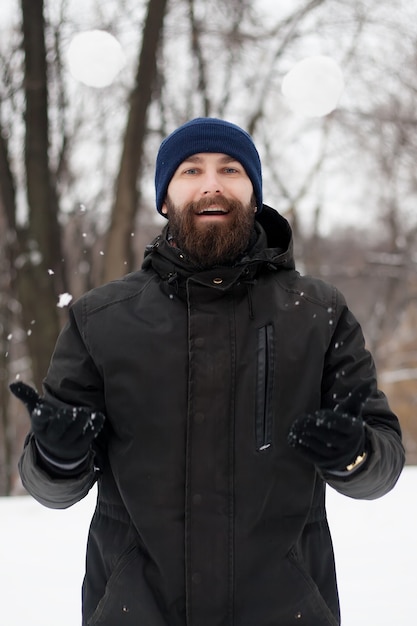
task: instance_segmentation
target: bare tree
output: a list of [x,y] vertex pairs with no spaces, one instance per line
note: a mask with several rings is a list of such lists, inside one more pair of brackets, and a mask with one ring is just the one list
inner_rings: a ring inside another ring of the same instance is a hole
[[57,293],[65,287],[61,245],[61,235],[58,220],[58,203],[54,178],[50,168],[49,156],[48,87],[43,0],[22,0],[23,43],[25,56],[24,72],[25,112],[25,161],[28,216],[25,226],[16,228],[18,246],[16,282],[20,301],[22,305],[22,319],[24,328],[33,331],[28,334],[28,346],[33,366],[33,380],[39,389],[48,366],[49,357],[59,331],[59,318],[57,310]]
[[[4,212],[0,210],[0,443],[0,493],[10,494],[12,487],[12,466],[15,437],[14,422],[9,410],[8,378],[9,370],[9,351],[13,328],[13,307],[11,301],[11,290],[10,286],[11,272],[10,262],[11,256],[11,243],[10,239],[11,231],[5,226]],[[5,142],[0,140],[0,154]]]
[[147,130],[147,119],[148,109],[152,99],[152,92],[156,75],[156,59],[166,7],[166,0],[149,0],[137,72],[134,86],[130,94],[128,119],[124,135],[122,154],[116,185],[116,194],[111,216],[111,224],[108,232],[104,265],[104,280],[107,281],[121,276],[133,268],[133,260],[131,234],[135,229],[135,219],[138,208],[138,179],[140,175],[143,151],[143,146]]

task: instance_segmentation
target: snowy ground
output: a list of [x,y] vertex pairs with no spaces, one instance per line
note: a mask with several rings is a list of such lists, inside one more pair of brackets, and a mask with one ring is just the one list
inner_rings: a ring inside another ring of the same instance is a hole
[[[373,502],[355,501],[328,490],[328,513],[334,541],[344,626],[408,626],[415,622],[417,581],[417,467],[408,467],[404,471],[396,488],[384,498]],[[94,506],[94,492],[81,503],[65,511],[48,510],[26,496],[18,498],[0,498],[0,625],[5,626],[80,626],[80,588],[83,574],[85,545],[89,520]]]

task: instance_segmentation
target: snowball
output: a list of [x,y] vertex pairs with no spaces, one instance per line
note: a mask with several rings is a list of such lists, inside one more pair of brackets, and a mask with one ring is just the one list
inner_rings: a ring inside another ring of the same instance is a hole
[[321,55],[306,58],[296,63],[284,77],[281,88],[282,93],[289,107],[296,113],[309,117],[319,117],[327,115],[337,107],[344,88],[344,80],[342,72],[339,66],[331,57]]
[[71,41],[67,51],[67,59],[70,72],[75,79],[89,86],[100,88],[110,85],[114,80],[125,64],[125,56],[119,42],[109,32],[98,30],[90,30],[75,35]]

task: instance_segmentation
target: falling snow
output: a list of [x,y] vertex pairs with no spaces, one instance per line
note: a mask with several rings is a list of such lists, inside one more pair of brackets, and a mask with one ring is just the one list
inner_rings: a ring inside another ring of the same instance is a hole
[[70,294],[66,292],[64,293],[59,295],[59,300],[57,306],[57,307],[62,308],[66,306],[70,303],[73,298],[74,297]]

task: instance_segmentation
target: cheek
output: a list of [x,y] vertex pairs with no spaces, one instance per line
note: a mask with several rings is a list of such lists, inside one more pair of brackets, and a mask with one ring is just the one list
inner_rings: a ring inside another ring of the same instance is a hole
[[245,204],[249,204],[252,199],[254,191],[253,190],[253,186],[250,180],[251,179],[246,179],[242,182],[240,190],[242,196],[244,196],[245,202]]
[[180,206],[192,200],[193,195],[195,192],[195,184],[193,184],[193,181],[188,179],[187,181],[177,180],[171,180],[167,190],[167,194],[175,206]]

